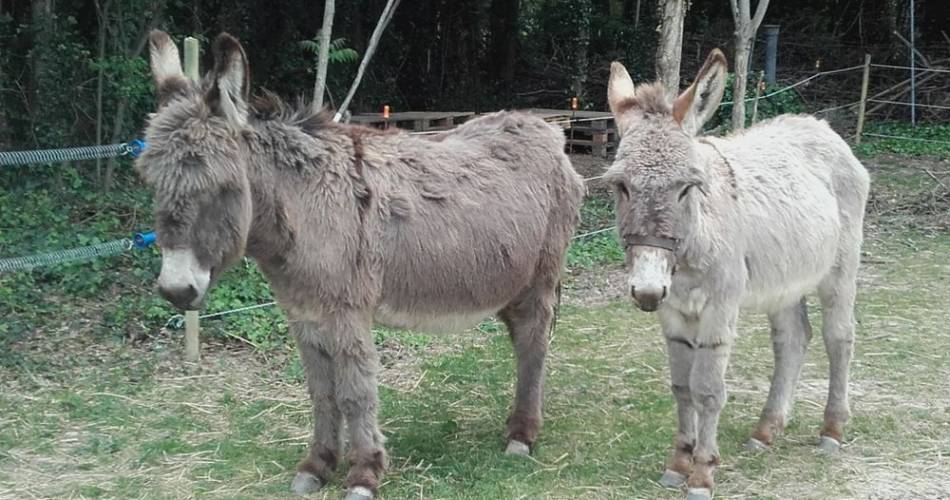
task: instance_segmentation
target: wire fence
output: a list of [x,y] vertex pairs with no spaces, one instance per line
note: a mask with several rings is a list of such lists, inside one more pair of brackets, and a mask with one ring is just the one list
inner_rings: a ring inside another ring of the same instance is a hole
[[[135,248],[145,248],[155,241],[155,233],[141,233],[132,238],[125,238],[99,244],[29,256],[0,259],[0,273],[29,270],[39,267],[90,260],[120,254]],[[66,161],[74,161],[123,156],[137,157],[147,146],[144,142],[136,140],[128,143],[109,145],[14,152],[0,152],[0,166],[8,166],[30,164],[47,164]],[[818,72],[803,79],[758,97],[758,99],[766,99],[795,89],[820,77],[864,69],[864,64],[850,67]],[[273,306],[277,303],[272,301],[263,303],[201,315],[199,319],[211,319]],[[866,132],[862,136],[893,140],[902,140],[932,143],[950,146],[950,142],[937,140]],[[611,119],[607,116],[560,119],[551,122],[562,126]],[[572,236],[572,241],[584,240],[590,237],[616,230],[615,225]],[[817,110],[812,113],[818,114],[860,106],[859,101]],[[181,328],[184,323],[183,315],[174,315],[166,323],[166,328]],[[910,105],[910,103],[880,99],[867,99],[866,102],[891,105]],[[915,68],[919,72],[950,73],[950,68]],[[907,70],[911,67],[882,64],[870,64],[871,67]],[[444,133],[448,130],[410,132],[410,135],[430,135]],[[950,106],[916,104],[916,106],[947,110]],[[584,178],[584,183],[603,179],[603,175]],[[719,107],[731,105],[734,101],[721,102]],[[744,102],[754,102],[756,97],[744,99]]]
[[145,142],[140,140],[134,140],[126,143],[53,149],[0,152],[0,166],[14,166],[32,164],[49,164],[67,161],[79,161],[123,156],[127,155],[133,158],[138,157],[147,146]]
[[143,249],[153,244],[155,240],[155,232],[137,233],[132,238],[124,238],[102,243],[69,249],[25,256],[0,259],[0,273],[9,273],[21,271],[28,271],[40,267],[46,267],[61,264],[74,263],[112,256],[127,252],[133,249]]
[[[132,238],[124,238],[97,244],[45,253],[9,258],[0,258],[0,273],[9,273],[19,271],[26,271],[41,267],[86,261],[120,254],[136,248],[145,248],[155,242],[155,232],[136,233]],[[145,142],[137,139],[126,143],[39,150],[9,151],[0,152],[0,166],[15,166],[33,164],[48,164],[67,161],[77,161],[124,156],[137,157],[148,147]]]
[[[820,77],[863,69],[864,65],[858,65],[856,66],[849,67],[833,70],[821,71],[799,81],[771,92],[758,97],[758,99],[766,99],[792,90]],[[720,102],[720,107],[734,104],[734,101]],[[757,99],[754,97],[742,100],[747,103],[753,102]]]
[[950,73],[950,69],[929,67],[925,66],[921,67],[915,67],[895,65],[881,64],[870,64],[871,67],[890,69],[912,70],[919,73],[929,72],[938,73]]

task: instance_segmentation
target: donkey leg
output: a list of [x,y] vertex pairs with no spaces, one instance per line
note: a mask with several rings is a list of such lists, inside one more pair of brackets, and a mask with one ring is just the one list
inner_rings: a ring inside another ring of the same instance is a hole
[[507,431],[508,445],[505,453],[527,455],[538,436],[542,422],[542,405],[544,373],[544,366],[547,348],[547,335],[553,317],[556,294],[554,289],[546,290],[533,289],[517,301],[507,306],[500,314],[508,329],[514,349],[517,365],[517,382],[514,406],[507,422]]
[[821,449],[830,453],[837,452],[843,439],[844,426],[850,416],[848,395],[849,367],[853,352],[854,332],[854,306],[856,291],[857,252],[852,261],[841,263],[819,286],[819,296],[821,301],[823,317],[822,334],[830,365],[829,387],[820,444]]
[[383,474],[388,465],[388,459],[383,445],[384,439],[379,429],[377,418],[379,406],[377,379],[379,368],[378,354],[373,343],[370,325],[366,320],[343,321],[337,332],[336,344],[333,354],[336,402],[346,422],[349,441],[349,450],[347,454],[350,469],[344,482],[347,492],[344,500],[368,500],[373,498],[378,491],[378,487]]
[[670,360],[671,380],[671,389],[677,404],[678,429],[674,444],[674,448],[671,459],[659,482],[663,487],[678,488],[683,486],[692,471],[693,453],[696,441],[696,412],[691,401],[690,390],[690,375],[693,363],[694,349],[682,340],[667,338],[667,348]]
[[690,394],[692,403],[697,415],[696,445],[693,451],[693,471],[687,479],[688,492],[687,500],[711,498],[714,485],[714,472],[720,461],[717,439],[719,417],[726,400],[725,375],[735,333],[735,321],[738,315],[736,311],[728,318],[715,318],[714,325],[721,325],[722,319],[726,320],[726,325],[720,326],[709,325],[711,318],[701,318],[700,329],[690,374]]
[[794,401],[795,392],[808,345],[813,333],[808,319],[806,301],[803,297],[798,304],[793,305],[769,315],[774,356],[774,369],[769,394],[757,425],[746,445],[746,449],[755,450],[762,449],[771,444],[775,436],[785,429]]
[[335,470],[339,458],[341,414],[336,404],[332,360],[326,350],[320,346],[316,331],[312,324],[300,322],[293,322],[292,327],[306,375],[308,387],[313,407],[313,434],[309,453],[297,466],[297,474],[292,483],[292,491],[301,495],[306,495],[319,489],[328,482],[330,474]]

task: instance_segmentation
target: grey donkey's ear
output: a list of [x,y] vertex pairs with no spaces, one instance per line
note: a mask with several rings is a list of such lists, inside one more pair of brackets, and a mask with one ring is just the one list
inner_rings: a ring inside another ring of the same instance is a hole
[[689,135],[695,135],[716,111],[721,101],[725,88],[727,68],[727,61],[725,55],[718,48],[712,50],[698,74],[694,83],[675,99],[673,105],[673,117]]
[[624,66],[620,63],[615,61],[611,63],[611,72],[608,84],[608,104],[614,116],[615,122],[621,135],[630,123],[632,119],[631,112],[636,105],[634,84],[629,74]]
[[249,89],[249,74],[247,57],[239,41],[228,33],[221,33],[215,40],[212,47],[212,51],[214,58],[214,67],[212,71],[212,85],[206,97],[210,106],[220,115],[235,123],[244,124],[247,120],[247,105]]
[[160,106],[166,103],[176,95],[185,91],[189,84],[183,73],[178,49],[167,33],[159,30],[152,30],[149,35],[149,43],[150,65],[156,89],[158,101]]

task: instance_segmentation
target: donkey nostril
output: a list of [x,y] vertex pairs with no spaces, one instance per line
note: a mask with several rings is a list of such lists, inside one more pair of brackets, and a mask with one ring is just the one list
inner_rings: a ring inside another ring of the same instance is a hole
[[668,288],[665,286],[664,285],[662,292],[660,301],[666,298],[668,293]]
[[635,298],[636,296],[636,290],[634,286],[631,286],[630,288],[630,292],[631,296]]
[[191,306],[191,305],[198,296],[198,291],[194,285],[189,285],[186,287],[170,289],[162,287],[158,288],[161,295],[172,304],[181,309],[186,309]]

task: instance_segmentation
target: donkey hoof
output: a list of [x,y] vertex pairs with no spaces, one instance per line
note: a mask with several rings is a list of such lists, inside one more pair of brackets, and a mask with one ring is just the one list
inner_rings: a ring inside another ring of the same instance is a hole
[[348,489],[346,494],[343,500],[373,500],[374,496],[371,490],[365,487],[359,486],[355,486]]
[[763,442],[751,436],[744,446],[745,450],[751,452],[759,452],[767,450],[770,447]]
[[664,487],[669,488],[677,489],[685,485],[687,479],[685,475],[673,470],[666,469],[659,480],[659,484]]
[[819,449],[826,454],[831,455],[836,455],[840,451],[841,443],[835,439],[828,436],[821,436],[819,444]]
[[689,488],[687,493],[686,500],[712,500],[712,491],[707,488]]
[[526,456],[530,454],[530,447],[526,444],[517,440],[510,440],[505,451],[505,454],[510,455],[517,455]]
[[323,485],[320,479],[308,472],[298,472],[293,481],[291,486],[291,490],[298,495],[306,496],[321,489]]

